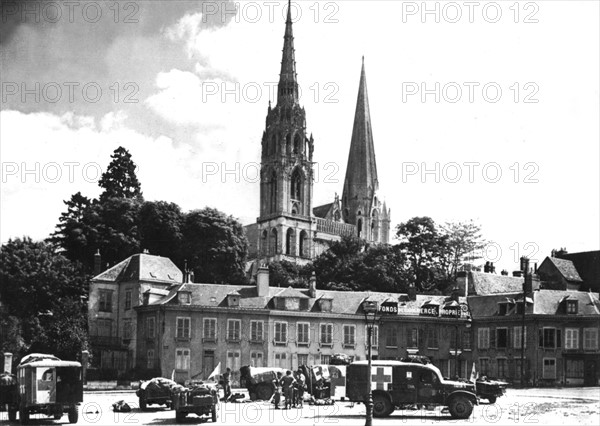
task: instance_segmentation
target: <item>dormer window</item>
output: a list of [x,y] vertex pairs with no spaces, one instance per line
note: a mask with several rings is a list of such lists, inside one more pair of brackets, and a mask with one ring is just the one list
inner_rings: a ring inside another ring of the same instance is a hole
[[567,314],[577,314],[578,312],[578,301],[576,300],[567,300],[566,302]]
[[229,294],[227,297],[228,307],[239,307],[240,299],[240,298],[239,294]]
[[191,293],[187,291],[181,291],[179,292],[178,293],[178,300],[179,304],[184,305],[190,305],[191,303]]
[[323,299],[319,299],[318,304],[319,302],[319,307],[321,312],[331,312],[332,308],[332,299],[325,299],[321,298]]

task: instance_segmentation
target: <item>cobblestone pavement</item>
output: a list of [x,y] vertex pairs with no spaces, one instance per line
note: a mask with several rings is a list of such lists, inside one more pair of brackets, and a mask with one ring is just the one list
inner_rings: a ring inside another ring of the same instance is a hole
[[[596,425],[600,424],[600,388],[591,388],[535,389],[508,389],[507,395],[498,399],[497,404],[488,404],[484,401],[476,407],[470,419],[460,421],[451,419],[449,415],[440,408],[433,410],[397,410],[387,419],[374,419],[373,425],[395,425],[399,424],[414,425],[439,424],[465,425],[543,424]],[[287,425],[364,425],[365,407],[361,404],[353,404],[346,402],[338,402],[332,406],[313,406],[305,405],[303,409],[275,410],[271,404],[262,402],[220,404],[217,425],[262,425],[266,424]],[[141,412],[137,407],[137,398],[132,390],[128,392],[89,392],[85,394],[83,403],[80,408],[79,424],[106,425],[165,425],[176,424],[174,411],[156,406],[150,406],[149,411]],[[111,408],[112,403],[123,399],[135,409],[129,413],[114,413]],[[34,417],[32,425],[67,424],[66,414],[60,421]],[[211,424],[210,420],[192,415],[185,419],[184,424]],[[2,424],[8,424],[6,413],[2,411]]]

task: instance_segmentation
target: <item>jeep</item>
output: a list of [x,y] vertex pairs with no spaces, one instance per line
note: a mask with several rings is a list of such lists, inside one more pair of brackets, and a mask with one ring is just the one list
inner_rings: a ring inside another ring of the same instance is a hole
[[372,390],[373,404],[373,416],[378,417],[387,417],[397,408],[407,405],[429,405],[447,407],[452,417],[463,419],[469,418],[478,400],[473,383],[452,381],[444,379],[439,369],[431,364],[427,365],[397,361],[388,361],[378,360],[372,362],[371,371],[368,375],[368,361],[355,361],[347,367],[346,384],[347,396],[350,401],[357,402],[366,402],[368,398],[368,392]]

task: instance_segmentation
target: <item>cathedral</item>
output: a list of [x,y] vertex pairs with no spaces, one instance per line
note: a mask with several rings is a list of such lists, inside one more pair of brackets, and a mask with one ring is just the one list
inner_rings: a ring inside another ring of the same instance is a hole
[[378,198],[378,179],[369,107],[364,61],[362,67],[346,173],[341,201],[337,193],[332,203],[313,207],[313,156],[315,141],[312,134],[307,135],[306,112],[300,104],[296,68],[291,12],[288,8],[285,30],[281,69],[277,92],[277,101],[274,107],[269,104],[262,140],[260,192],[260,214],[256,223],[246,226],[245,230],[249,245],[249,263],[264,263],[285,260],[301,265],[309,262],[326,250],[331,242],[340,240],[342,236],[354,235],[371,244],[389,243],[390,211]]

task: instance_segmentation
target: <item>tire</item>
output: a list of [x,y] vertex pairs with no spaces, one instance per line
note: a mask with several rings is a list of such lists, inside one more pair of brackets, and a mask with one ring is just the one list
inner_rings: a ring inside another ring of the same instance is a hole
[[29,413],[27,409],[22,409],[24,410],[20,410],[19,413],[20,423],[25,425],[29,423]]
[[147,403],[145,398],[144,397],[140,397],[139,400],[139,406],[141,411],[146,411],[147,407]]
[[267,401],[270,400],[273,394],[273,390],[271,385],[268,385],[264,383],[263,384],[259,384],[256,389],[256,395],[259,400]]
[[186,418],[187,414],[187,413],[176,411],[176,417],[175,415],[176,421],[177,423],[181,423]]
[[68,417],[69,423],[73,424],[78,422],[79,413],[78,408],[76,405],[69,407]]
[[469,418],[472,413],[473,409],[473,404],[471,400],[464,396],[455,396],[450,402],[448,407],[452,418],[465,419]]
[[497,398],[498,397],[495,396],[487,398],[490,404],[494,404],[496,402]]
[[13,421],[12,422],[16,421],[17,415],[17,410],[15,409],[9,409],[8,413],[8,417],[9,421]]
[[394,410],[390,401],[389,398],[382,395],[374,395],[373,398],[373,417],[386,417],[390,415]]
[[60,413],[54,413],[54,420],[60,420],[62,417],[63,413],[62,412]]
[[213,423],[216,423],[217,421],[217,413],[216,406],[213,406],[211,412],[211,419]]

